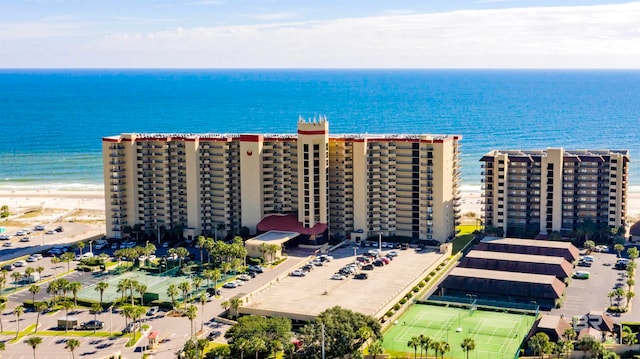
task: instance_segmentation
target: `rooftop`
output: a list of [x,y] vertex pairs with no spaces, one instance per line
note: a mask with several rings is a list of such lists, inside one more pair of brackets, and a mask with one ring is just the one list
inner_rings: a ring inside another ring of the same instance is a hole
[[506,281],[530,283],[549,284],[553,284],[557,278],[552,275],[545,275],[525,273],[511,272],[491,270],[468,268],[456,267],[451,271],[450,276],[466,277],[473,278],[480,278]]

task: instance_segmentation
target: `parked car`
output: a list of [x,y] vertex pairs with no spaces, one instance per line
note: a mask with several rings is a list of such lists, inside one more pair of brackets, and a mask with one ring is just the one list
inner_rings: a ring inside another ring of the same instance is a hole
[[92,330],[101,329],[104,327],[104,323],[100,321],[96,320],[91,320],[87,322],[81,324],[81,329],[88,330]]
[[219,289],[215,288],[207,288],[205,292],[211,295],[220,295],[221,293],[221,291]]
[[242,274],[237,277],[237,278],[242,281],[248,281],[252,278],[247,274]]
[[152,306],[145,315],[150,316],[154,315],[159,312],[159,307],[157,306]]
[[12,271],[13,271],[15,267],[14,266],[13,264],[7,264],[2,267],[3,270]]
[[221,332],[219,331],[212,331],[207,337],[208,340],[213,340],[221,336]]
[[11,247],[13,246],[13,242],[5,242],[4,244],[3,242],[3,247]]
[[20,239],[20,242],[29,242],[31,240],[30,237],[24,237]]
[[134,329],[134,327],[136,331],[139,327],[140,326],[139,323],[135,322],[131,322],[123,329],[122,333],[129,333],[133,331]]
[[590,277],[590,272],[586,271],[577,271],[573,274],[573,278],[578,279],[589,279]]
[[332,281],[333,280],[344,280],[346,277],[343,275],[339,273],[336,273],[331,276]]
[[394,250],[389,252],[388,251],[387,256],[394,257],[398,256],[400,254],[396,251]]
[[259,265],[251,265],[247,268],[250,268],[248,269],[257,273],[263,273],[265,270],[265,268]]
[[15,262],[12,264],[16,267],[22,267],[26,266],[26,262],[24,260],[20,260]]
[[363,266],[360,268],[363,270],[374,270],[374,266],[371,264],[367,264]]
[[32,256],[31,256],[29,257],[28,257],[26,261],[29,262],[36,262],[38,259]]
[[300,269],[295,269],[297,270],[293,270],[290,274],[292,276],[299,277],[303,277],[305,276],[305,272],[304,271]]
[[59,226],[55,228],[55,231],[58,232],[64,232],[64,228],[61,226]]
[[354,276],[354,279],[364,280],[368,279],[368,274],[366,273],[359,273]]
[[237,286],[238,285],[234,282],[228,282],[223,285],[224,288],[236,288]]
[[45,232],[47,235],[51,235],[56,234],[56,232],[52,230],[49,230]]
[[42,231],[46,229],[47,228],[43,225],[36,225],[34,228],[34,230],[38,231]]

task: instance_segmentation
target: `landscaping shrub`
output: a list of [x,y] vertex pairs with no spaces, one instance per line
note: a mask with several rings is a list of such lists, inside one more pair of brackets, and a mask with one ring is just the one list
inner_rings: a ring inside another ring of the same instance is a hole
[[407,299],[409,299],[413,297],[413,294],[410,292],[406,294],[405,297]]
[[397,311],[398,310],[401,308],[401,305],[397,303],[396,303],[393,308],[393,309]]
[[418,287],[422,288],[427,284],[423,281],[419,283],[418,282]]
[[388,311],[384,314],[388,317],[390,317],[395,313],[391,310]]
[[420,289],[420,288],[419,286],[415,286],[412,290],[412,291],[417,293]]
[[261,265],[263,263],[262,258],[256,258],[250,257],[247,259],[247,263],[250,265]]
[[407,299],[405,298],[403,298],[398,302],[402,305],[404,305],[407,301]]
[[157,306],[163,309],[167,309],[169,310],[173,309],[173,304],[169,301],[158,300],[154,300],[150,302],[151,307],[152,306]]

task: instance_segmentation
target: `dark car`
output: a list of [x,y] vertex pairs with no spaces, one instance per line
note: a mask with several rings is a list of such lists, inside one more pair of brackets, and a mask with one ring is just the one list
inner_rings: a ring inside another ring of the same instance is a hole
[[14,266],[11,264],[7,264],[2,267],[3,270],[12,271],[14,270]]
[[363,270],[374,270],[374,266],[372,264],[368,264],[363,266],[360,268]]
[[208,340],[213,340],[221,336],[221,332],[219,331],[212,331],[207,337]]
[[64,232],[64,228],[61,226],[57,227],[54,229],[56,232]]
[[357,279],[364,280],[368,279],[368,274],[366,273],[359,273],[357,274],[352,278]]
[[211,295],[221,295],[221,291],[219,289],[215,288],[207,288],[206,292],[210,294]]
[[90,330],[101,329],[104,327],[104,323],[100,321],[96,320],[91,320],[87,322],[81,324],[81,329]]
[[381,260],[377,260],[373,262],[374,267],[375,266],[379,266],[380,267],[385,265],[385,263]]

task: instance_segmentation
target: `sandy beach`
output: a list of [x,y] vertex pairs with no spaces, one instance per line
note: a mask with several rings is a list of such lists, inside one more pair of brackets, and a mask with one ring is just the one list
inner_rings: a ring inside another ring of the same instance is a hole
[[[46,221],[48,216],[53,220],[61,214],[71,211],[81,212],[90,217],[89,219],[104,220],[105,199],[103,191],[66,191],[44,190],[42,191],[0,191],[0,206],[8,204],[11,214],[22,213],[36,209],[40,211],[40,218],[31,218],[35,221]],[[462,214],[472,212],[479,216],[482,208],[480,191],[462,191]],[[628,198],[628,219],[640,220],[640,192],[630,192]]]

